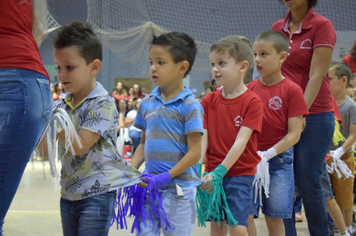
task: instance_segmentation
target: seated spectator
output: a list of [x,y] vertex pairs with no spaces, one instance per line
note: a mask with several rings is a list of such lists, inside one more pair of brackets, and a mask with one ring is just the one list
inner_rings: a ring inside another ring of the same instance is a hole
[[134,108],[130,111],[127,114],[125,118],[125,127],[129,127],[129,136],[131,139],[135,150],[139,144],[141,140],[141,130],[133,126],[133,124],[137,114],[137,110],[142,100],[142,98],[135,98],[133,101],[133,106]]
[[138,84],[134,84],[133,87],[133,94],[134,98],[136,98],[141,97],[141,98],[145,97],[145,96],[144,92],[143,94],[141,88]]
[[54,99],[52,100],[57,100],[63,97],[64,93],[63,87],[61,83],[57,83],[54,87],[54,91],[55,90],[52,97]]
[[132,105],[134,104],[133,99],[129,100],[125,99],[128,101],[128,105],[127,110],[128,112],[132,110],[134,106]]
[[125,125],[125,121],[124,121],[126,116],[128,112],[128,103],[126,99],[123,98],[116,103],[118,112],[119,114],[117,129],[117,133],[119,137],[119,130],[122,128],[126,127]]
[[111,95],[113,97],[117,97],[115,98],[119,101],[127,95],[126,89],[125,89],[123,84],[122,82],[118,82]]
[[222,86],[218,86],[216,80],[214,79],[211,80],[211,86],[212,84],[213,91],[217,91],[222,89]]
[[52,99],[53,99],[55,91],[55,87],[51,82],[50,84],[50,88]]
[[[130,102],[131,100],[131,103],[134,97],[134,94],[133,87],[130,87],[128,90],[128,92],[126,96],[125,97],[126,100]],[[132,108],[131,106],[130,111]]]

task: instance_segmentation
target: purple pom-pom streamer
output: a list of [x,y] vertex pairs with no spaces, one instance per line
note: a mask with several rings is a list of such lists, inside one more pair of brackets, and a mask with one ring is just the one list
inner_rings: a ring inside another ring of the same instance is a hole
[[[165,230],[171,229],[174,230],[170,225],[168,220],[164,209],[161,195],[158,188],[143,188],[137,185],[126,187],[119,190],[116,204],[117,212],[114,212],[114,216],[111,224],[117,223],[117,228],[120,226],[121,229],[126,228],[127,230],[126,216],[135,217],[132,226],[131,233],[133,233],[136,229],[139,234],[141,231],[140,222],[144,222],[144,225],[147,219],[149,219],[153,222],[155,217],[163,220],[165,224]],[[148,196],[151,203],[151,212],[147,213],[144,207]],[[149,181],[152,176],[146,169],[141,177],[149,182]],[[159,231],[159,228],[156,229]]]

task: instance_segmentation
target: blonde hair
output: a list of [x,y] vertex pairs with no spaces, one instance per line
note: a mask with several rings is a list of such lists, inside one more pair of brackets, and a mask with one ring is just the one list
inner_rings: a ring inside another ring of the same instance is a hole
[[218,53],[222,53],[220,52],[226,51],[234,58],[237,63],[239,63],[246,60],[249,64],[249,69],[253,68],[253,52],[250,41],[245,37],[244,36],[236,35],[231,35],[226,37],[225,37],[213,43],[211,47],[210,48],[210,52],[216,51]]
[[47,16],[47,1],[45,0],[31,0],[33,11],[33,24],[32,33],[39,47],[43,39],[43,37],[48,27]]

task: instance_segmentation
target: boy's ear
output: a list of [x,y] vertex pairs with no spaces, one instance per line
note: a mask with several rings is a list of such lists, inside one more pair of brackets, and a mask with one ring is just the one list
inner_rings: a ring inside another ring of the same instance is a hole
[[183,75],[188,71],[189,67],[189,62],[187,61],[182,61],[181,64],[180,71]]
[[289,54],[285,51],[284,51],[280,53],[280,57],[279,61],[282,63],[285,61],[288,55]]
[[348,81],[346,76],[344,76],[340,79],[342,79],[342,82],[347,83],[347,81]]
[[99,59],[95,59],[91,64],[92,64],[91,67],[91,73],[92,75],[96,75],[100,70],[101,69],[101,65],[102,65],[100,60]]
[[242,61],[241,63],[240,70],[241,72],[245,72],[246,71],[247,72],[249,68],[249,62],[245,60],[246,61]]

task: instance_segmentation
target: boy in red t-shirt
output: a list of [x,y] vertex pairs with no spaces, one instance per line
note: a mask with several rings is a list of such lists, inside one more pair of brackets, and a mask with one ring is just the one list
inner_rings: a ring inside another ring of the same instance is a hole
[[[252,200],[252,184],[256,170],[256,166],[260,162],[260,158],[257,152],[257,135],[261,130],[263,111],[262,103],[259,97],[249,90],[248,90],[243,81],[247,73],[253,64],[253,55],[251,45],[248,39],[242,36],[228,36],[217,41],[211,46],[209,55],[212,67],[212,72],[218,86],[224,86],[220,91],[213,92],[203,98],[201,103],[204,110],[204,133],[202,141],[202,156],[200,163],[205,162],[207,172],[203,178],[204,182],[201,186],[202,190],[210,192],[220,190],[213,189],[212,180],[222,180],[222,186],[226,196],[229,212],[237,222],[236,224],[229,222],[229,227],[226,221],[211,223],[211,235],[227,235],[228,230],[231,235],[247,235],[247,231],[249,207]],[[227,214],[226,208],[221,208],[220,212]]]
[[[281,72],[281,66],[287,57],[289,46],[288,39],[281,32],[275,31],[266,31],[257,36],[253,46],[253,50],[255,58],[255,65],[261,77],[257,79],[246,85],[262,99],[264,112],[262,129],[261,133],[257,138],[257,146],[262,159],[259,168],[269,170],[270,178],[269,191],[266,187],[259,196],[263,199],[254,199],[251,205],[248,231],[250,236],[256,236],[256,228],[254,224],[254,216],[258,217],[260,203],[262,203],[262,211],[265,215],[266,224],[270,235],[285,235],[283,219],[292,218],[294,190],[293,157],[293,145],[297,143],[300,137],[302,130],[302,120],[308,113],[302,90],[298,85],[284,77]],[[258,189],[254,188],[254,196],[258,196]]]

